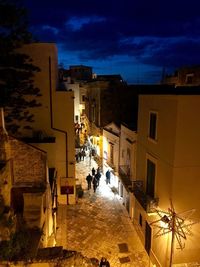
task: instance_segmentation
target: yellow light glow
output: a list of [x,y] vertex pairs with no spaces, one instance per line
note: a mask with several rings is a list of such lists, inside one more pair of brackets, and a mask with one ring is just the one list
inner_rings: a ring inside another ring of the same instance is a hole
[[159,222],[161,227],[164,228],[168,228],[168,224],[164,222],[162,220]]

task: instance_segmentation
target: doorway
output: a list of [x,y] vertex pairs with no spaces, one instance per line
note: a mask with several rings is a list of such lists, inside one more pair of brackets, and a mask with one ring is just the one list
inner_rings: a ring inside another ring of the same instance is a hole
[[148,255],[149,255],[151,247],[151,228],[149,224],[147,223],[149,222],[146,222],[145,231],[145,250],[147,251]]

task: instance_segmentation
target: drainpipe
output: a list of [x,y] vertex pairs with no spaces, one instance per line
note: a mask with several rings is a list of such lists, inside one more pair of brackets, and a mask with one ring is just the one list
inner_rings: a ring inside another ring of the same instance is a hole
[[49,79],[50,95],[50,111],[51,127],[52,129],[65,134],[65,141],[66,149],[65,147],[66,155],[66,177],[68,177],[68,172],[69,174],[68,167],[68,148],[67,150],[68,139],[67,132],[53,127],[53,119],[52,102],[52,84],[51,77],[52,79],[51,72],[51,58],[49,55]]

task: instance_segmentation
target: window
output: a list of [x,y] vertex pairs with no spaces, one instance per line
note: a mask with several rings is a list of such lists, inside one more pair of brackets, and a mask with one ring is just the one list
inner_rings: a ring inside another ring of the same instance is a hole
[[85,95],[82,95],[82,102],[85,102],[85,97],[86,99]]
[[157,113],[153,112],[150,112],[150,116],[149,127],[149,137],[154,140],[156,140],[157,123]]
[[110,143],[110,161],[112,165],[114,162],[114,145]]
[[151,197],[154,198],[154,192],[155,184],[155,180],[156,166],[154,162],[153,162],[149,159],[147,159],[147,171],[146,188],[146,194]]

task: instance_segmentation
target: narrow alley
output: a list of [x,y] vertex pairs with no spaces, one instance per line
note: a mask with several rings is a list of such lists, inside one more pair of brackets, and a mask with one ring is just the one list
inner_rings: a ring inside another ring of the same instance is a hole
[[83,197],[78,199],[78,203],[75,205],[59,205],[58,214],[58,222],[57,245],[69,250],[74,250],[82,253],[86,257],[100,260],[102,256],[107,258],[110,264],[110,267],[148,267],[149,263],[148,255],[144,249],[125,208],[120,201],[119,196],[112,191],[110,186],[106,184],[105,177],[103,174],[101,177],[99,186],[94,194],[93,189],[88,190],[87,188],[86,177],[93,167],[97,169],[97,164],[93,159],[90,161],[88,154],[83,162],[82,160],[76,164],[76,174],[77,184],[81,184],[84,191]]

